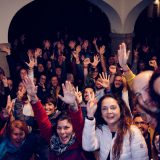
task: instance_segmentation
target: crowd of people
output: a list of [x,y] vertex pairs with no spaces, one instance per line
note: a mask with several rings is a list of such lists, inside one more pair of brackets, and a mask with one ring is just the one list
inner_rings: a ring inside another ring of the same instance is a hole
[[[81,38],[73,39],[60,39],[52,41],[48,39],[43,40],[42,46],[32,48],[25,46],[25,38],[23,34],[20,41],[15,41],[10,47],[2,46],[1,50],[5,52],[10,72],[10,77],[6,77],[4,69],[0,67],[0,160],[80,160],[160,160],[160,154],[159,140],[160,130],[159,121],[160,113],[159,99],[160,97],[160,74],[158,57],[147,44],[137,45],[132,54],[128,50],[125,43],[120,44],[117,53],[110,53],[109,47],[106,45],[101,37],[96,37],[91,40]],[[131,54],[133,58],[132,64],[128,64],[128,59]]]

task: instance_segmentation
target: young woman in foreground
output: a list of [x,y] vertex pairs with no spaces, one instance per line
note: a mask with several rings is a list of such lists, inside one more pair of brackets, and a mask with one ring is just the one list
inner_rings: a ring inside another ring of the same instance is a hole
[[52,125],[48,118],[48,117],[41,103],[38,99],[36,93],[36,88],[32,80],[27,77],[26,77],[24,81],[25,87],[26,85],[27,92],[30,97],[35,117],[36,118],[42,135],[49,144],[50,148],[50,152],[49,159],[52,160],[83,160],[87,159],[84,156],[81,145],[82,139],[82,132],[84,124],[83,121],[81,109],[77,106],[75,94],[74,89],[70,82],[66,82],[66,83],[62,85],[64,97],[60,96],[61,100],[67,104],[69,104],[69,106],[68,113],[63,113],[59,115],[55,128],[52,128]]
[[[131,118],[130,113],[128,108],[122,99],[116,99],[118,98],[111,95],[105,95],[100,99],[98,103],[98,108],[96,102],[94,98],[90,96],[90,100],[88,104],[87,105],[87,118],[85,119],[85,123],[83,133],[82,141],[83,149],[87,151],[92,151],[100,149],[99,150],[99,159],[102,160],[148,160],[148,153],[146,144],[144,139],[140,131],[136,126],[132,125],[131,124]],[[97,119],[93,118],[97,109]]]

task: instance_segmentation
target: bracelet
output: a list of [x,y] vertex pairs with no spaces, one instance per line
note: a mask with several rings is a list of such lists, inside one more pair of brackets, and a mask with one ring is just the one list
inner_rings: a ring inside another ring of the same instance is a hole
[[87,119],[90,120],[94,120],[94,117],[90,117],[86,116]]

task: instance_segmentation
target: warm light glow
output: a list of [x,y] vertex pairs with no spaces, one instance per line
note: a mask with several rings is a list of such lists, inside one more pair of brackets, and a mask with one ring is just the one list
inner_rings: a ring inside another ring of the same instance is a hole
[[154,3],[157,7],[157,15],[159,18],[160,14],[160,0],[155,0]]
[[159,0],[155,0],[154,3],[154,4],[159,5],[160,1]]

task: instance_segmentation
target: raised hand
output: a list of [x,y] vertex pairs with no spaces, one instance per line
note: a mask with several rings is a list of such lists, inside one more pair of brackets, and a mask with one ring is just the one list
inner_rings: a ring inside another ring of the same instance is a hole
[[33,103],[36,103],[38,101],[37,94],[37,85],[36,87],[33,81],[34,80],[26,76],[23,81],[23,83],[27,91],[27,93]]
[[99,74],[100,78],[98,82],[96,83],[98,83],[102,86],[107,89],[110,89],[110,75],[107,76],[107,73],[102,72],[102,74]]
[[100,55],[104,55],[105,51],[105,45],[104,45],[100,47],[99,51]]
[[94,38],[92,43],[95,45],[97,45],[97,38]]
[[83,62],[84,67],[88,67],[88,66],[90,63],[90,58],[85,58]]
[[35,59],[29,59],[29,63],[25,62],[30,69],[33,69],[35,65]]
[[91,117],[90,118],[94,117],[94,115],[97,109],[97,100],[95,98],[94,94],[90,95],[92,94],[88,93],[89,97],[89,100],[87,104],[87,117]]
[[73,85],[68,81],[66,81],[64,85],[64,83],[62,84],[63,94],[65,96],[58,95],[58,96],[61,100],[67,104],[70,104],[68,105],[72,106],[72,110],[74,107],[74,110],[78,110],[77,101],[76,103],[75,89]]
[[127,65],[127,63],[130,51],[127,51],[126,46],[126,45],[127,44],[123,43],[119,45],[118,56],[119,65],[123,68],[123,67]]
[[82,101],[82,94],[79,90],[78,92],[78,87],[77,85],[75,92],[76,100],[79,105]]
[[154,67],[155,71],[158,67],[156,60],[150,60],[149,63],[150,66]]
[[7,98],[7,103],[6,108],[3,108],[2,110],[2,114],[4,118],[8,119],[10,117],[13,105],[13,101],[11,101],[11,99],[10,94]]
[[97,66],[100,61],[98,55],[95,55],[94,58],[93,64],[92,62],[91,64],[93,67],[94,68]]

